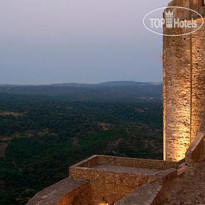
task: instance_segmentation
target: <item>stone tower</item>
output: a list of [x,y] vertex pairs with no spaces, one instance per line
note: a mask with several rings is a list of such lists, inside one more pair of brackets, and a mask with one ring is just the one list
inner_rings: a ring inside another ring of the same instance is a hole
[[[164,104],[164,112],[163,116],[164,124],[164,160],[173,161],[178,161],[184,158],[187,150],[190,144],[196,137],[198,133],[205,125],[205,25],[195,33],[183,36],[163,36],[163,78],[164,84],[163,88]],[[168,6],[177,6],[190,8],[200,13],[204,18],[205,14],[205,0],[174,0]],[[181,18],[191,19],[192,17],[189,11],[176,14]],[[196,17],[197,23],[201,23],[202,19]],[[166,28],[163,30],[167,32]]]

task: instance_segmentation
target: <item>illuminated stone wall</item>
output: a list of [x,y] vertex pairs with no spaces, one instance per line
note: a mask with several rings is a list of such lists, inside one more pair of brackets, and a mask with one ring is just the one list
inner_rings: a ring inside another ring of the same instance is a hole
[[91,194],[89,182],[81,180],[69,178],[67,178],[51,186],[46,188],[39,192],[33,197],[30,199],[26,205],[72,205],[93,205],[91,201]]
[[160,160],[151,160],[132,158],[126,158],[107,156],[94,156],[69,168],[69,176],[73,178],[80,179],[86,181],[88,181],[90,185],[92,204],[95,205],[99,204],[103,197],[107,200],[110,205],[121,199],[132,192],[137,188],[150,181],[162,180],[163,181],[176,176],[176,168],[179,166],[175,163],[171,162],[167,162]]
[[197,135],[199,131],[204,128],[205,124],[205,26],[203,26],[203,28],[196,32],[192,35],[192,58],[193,62],[192,71],[192,106],[191,121],[192,125],[191,134],[191,141],[193,141]]
[[[203,28],[191,35],[172,37],[174,36],[164,36],[163,43],[164,44],[163,51],[163,60],[164,64],[163,69],[163,78],[164,84],[163,88],[164,102],[164,160],[178,161],[184,158],[186,152],[192,141],[193,141],[204,124],[205,102],[205,29],[204,25]],[[202,7],[202,2],[197,0],[188,1],[186,0],[175,0],[169,5],[176,6],[182,6],[191,8],[204,14],[205,8]],[[186,17],[191,14],[185,12],[183,13],[178,13],[179,17]],[[187,30],[183,31],[187,33]]]
[[83,169],[74,168],[70,168],[70,177],[72,177],[89,181],[90,187],[91,187],[92,203],[93,204],[97,205],[102,199],[104,196],[109,203],[110,204],[112,204],[125,196],[133,191],[138,187],[148,182],[149,178],[149,176],[132,174],[130,173],[122,173],[108,172],[96,170],[95,169],[91,170],[85,168]]

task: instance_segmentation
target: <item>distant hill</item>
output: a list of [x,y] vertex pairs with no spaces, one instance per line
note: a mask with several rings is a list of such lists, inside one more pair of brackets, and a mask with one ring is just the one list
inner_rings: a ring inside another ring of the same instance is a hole
[[97,84],[89,84],[67,83],[63,84],[41,85],[0,85],[0,93],[14,94],[31,95],[43,95],[57,97],[65,97],[71,100],[133,100],[147,98],[153,99],[157,98],[158,99],[162,97],[162,83],[149,83],[129,81],[115,81],[113,82],[108,82]]

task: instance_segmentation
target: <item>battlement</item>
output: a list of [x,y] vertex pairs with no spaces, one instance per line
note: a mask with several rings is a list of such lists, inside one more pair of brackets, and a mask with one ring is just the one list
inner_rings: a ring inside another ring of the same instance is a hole
[[178,164],[173,162],[167,162],[160,160],[139,159],[107,156],[94,156],[77,164],[69,168],[69,178],[66,179],[50,187],[45,189],[37,194],[29,201],[27,205],[45,204],[54,205],[62,205],[66,204],[79,205],[98,205],[103,198],[105,198],[109,205],[112,205],[132,193],[139,187],[150,182],[164,182],[177,176],[177,172]]

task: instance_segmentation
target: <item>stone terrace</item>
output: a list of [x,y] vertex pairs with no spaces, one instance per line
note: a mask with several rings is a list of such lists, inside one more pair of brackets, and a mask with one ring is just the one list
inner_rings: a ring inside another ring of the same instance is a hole
[[121,199],[133,192],[139,187],[150,182],[162,182],[177,177],[177,172],[178,164],[173,162],[167,162],[159,160],[152,160],[128,158],[105,156],[94,156],[77,164],[69,168],[69,178],[66,179],[36,194],[28,203],[28,205],[44,204],[55,205],[64,205],[68,204],[77,205],[97,205],[101,201],[103,197],[112,205]]
[[161,161],[162,160],[154,160],[138,159],[118,157],[104,156],[94,156],[73,166],[69,170],[70,177],[81,179],[89,182],[91,190],[92,202],[93,205],[97,205],[104,197],[111,205],[115,203],[141,186],[151,181],[161,180],[165,180],[170,177],[175,177],[177,174],[176,168],[178,167],[177,163]]

